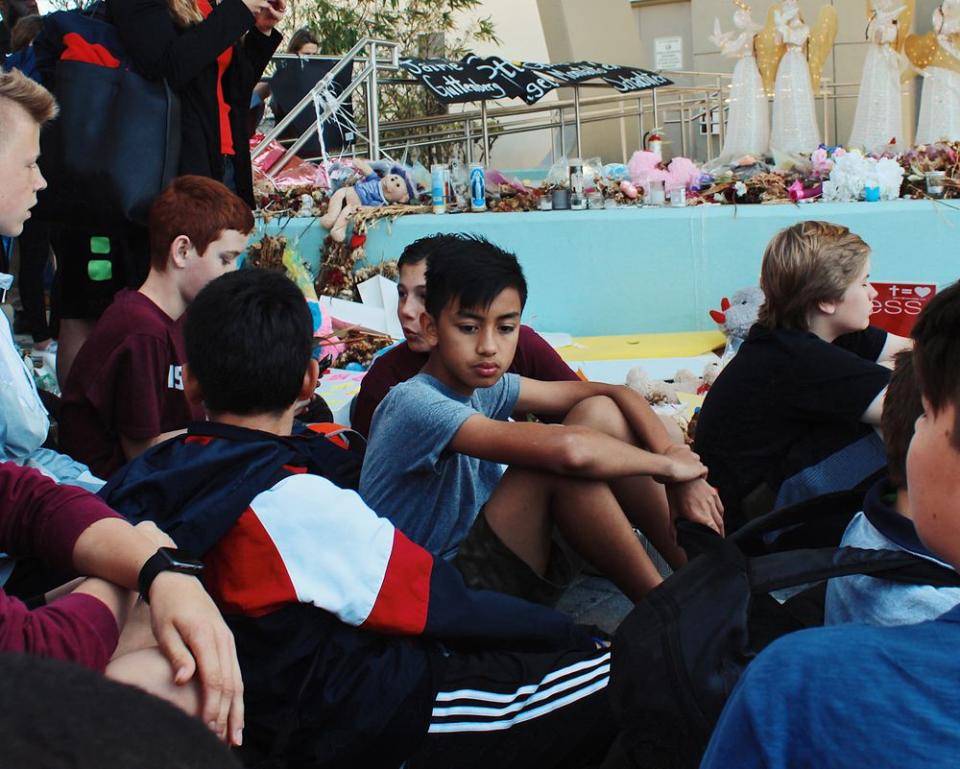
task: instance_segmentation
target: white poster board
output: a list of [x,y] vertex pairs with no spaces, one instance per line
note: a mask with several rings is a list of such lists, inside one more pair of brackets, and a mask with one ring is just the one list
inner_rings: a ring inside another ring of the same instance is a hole
[[683,38],[679,36],[671,36],[669,37],[661,37],[655,38],[654,42],[655,70],[683,70]]

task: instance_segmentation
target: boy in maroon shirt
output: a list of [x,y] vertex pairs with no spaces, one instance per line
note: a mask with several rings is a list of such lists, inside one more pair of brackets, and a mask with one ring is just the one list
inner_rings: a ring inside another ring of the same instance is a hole
[[236,262],[255,223],[248,205],[220,183],[200,176],[186,176],[176,179],[152,204],[149,216],[151,270],[141,289],[120,291],[78,354],[64,388],[60,425],[61,448],[67,453],[86,464],[103,479],[146,449],[182,431],[190,421],[203,419],[202,409],[190,404],[183,393],[182,365],[185,360],[181,318],[190,302],[209,281],[236,268]]
[[[440,234],[419,239],[407,246],[398,260],[399,276],[398,291],[399,295],[398,314],[405,340],[376,359],[362,381],[351,418],[351,426],[366,437],[369,433],[373,412],[393,386],[414,377],[428,361],[430,348],[421,336],[420,317],[424,310],[427,261],[443,245],[467,237],[459,234]],[[578,377],[549,344],[530,327],[521,325],[516,353],[508,371],[527,378],[543,381],[577,381]],[[547,417],[544,421],[555,421]]]

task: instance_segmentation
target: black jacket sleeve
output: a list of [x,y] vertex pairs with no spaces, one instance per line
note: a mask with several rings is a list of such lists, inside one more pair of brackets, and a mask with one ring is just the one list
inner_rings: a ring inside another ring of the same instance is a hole
[[242,46],[253,73],[252,83],[244,84],[251,90],[259,80],[271,58],[282,39],[281,34],[274,29],[269,36],[265,35],[253,28],[244,38]]
[[[110,0],[111,14],[125,48],[139,71],[146,77],[152,79],[166,79],[171,88],[177,91],[182,90],[206,67],[254,26],[255,18],[241,0],[224,0],[214,7],[210,15],[201,22],[179,32],[176,27],[163,0]],[[267,44],[274,38],[255,33]]]

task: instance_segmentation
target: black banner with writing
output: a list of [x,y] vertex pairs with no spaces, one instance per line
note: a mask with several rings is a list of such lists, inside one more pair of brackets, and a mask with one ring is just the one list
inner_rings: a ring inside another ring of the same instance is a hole
[[561,83],[578,83],[599,78],[623,94],[671,85],[673,81],[659,74],[646,70],[618,65],[606,64],[589,61],[580,61],[571,63],[549,64],[530,62],[522,63],[525,69],[542,73]]
[[531,105],[558,86],[555,82],[521,65],[509,62],[498,57],[481,57],[471,54],[458,61],[439,59],[426,59],[406,58],[399,61],[404,70],[421,82],[442,103],[452,103],[511,98],[520,98]]

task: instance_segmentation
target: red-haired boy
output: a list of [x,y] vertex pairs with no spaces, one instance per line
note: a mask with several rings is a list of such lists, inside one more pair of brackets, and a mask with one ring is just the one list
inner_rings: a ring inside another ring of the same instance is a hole
[[61,448],[104,479],[141,452],[183,430],[190,421],[203,419],[202,409],[189,403],[183,392],[182,365],[185,360],[181,318],[193,298],[210,280],[235,269],[238,256],[243,252],[255,222],[247,204],[222,184],[202,176],[184,176],[175,180],[152,204],[149,215],[149,227],[151,268],[147,279],[137,291],[127,289],[119,292],[78,354],[65,386],[60,421]]

